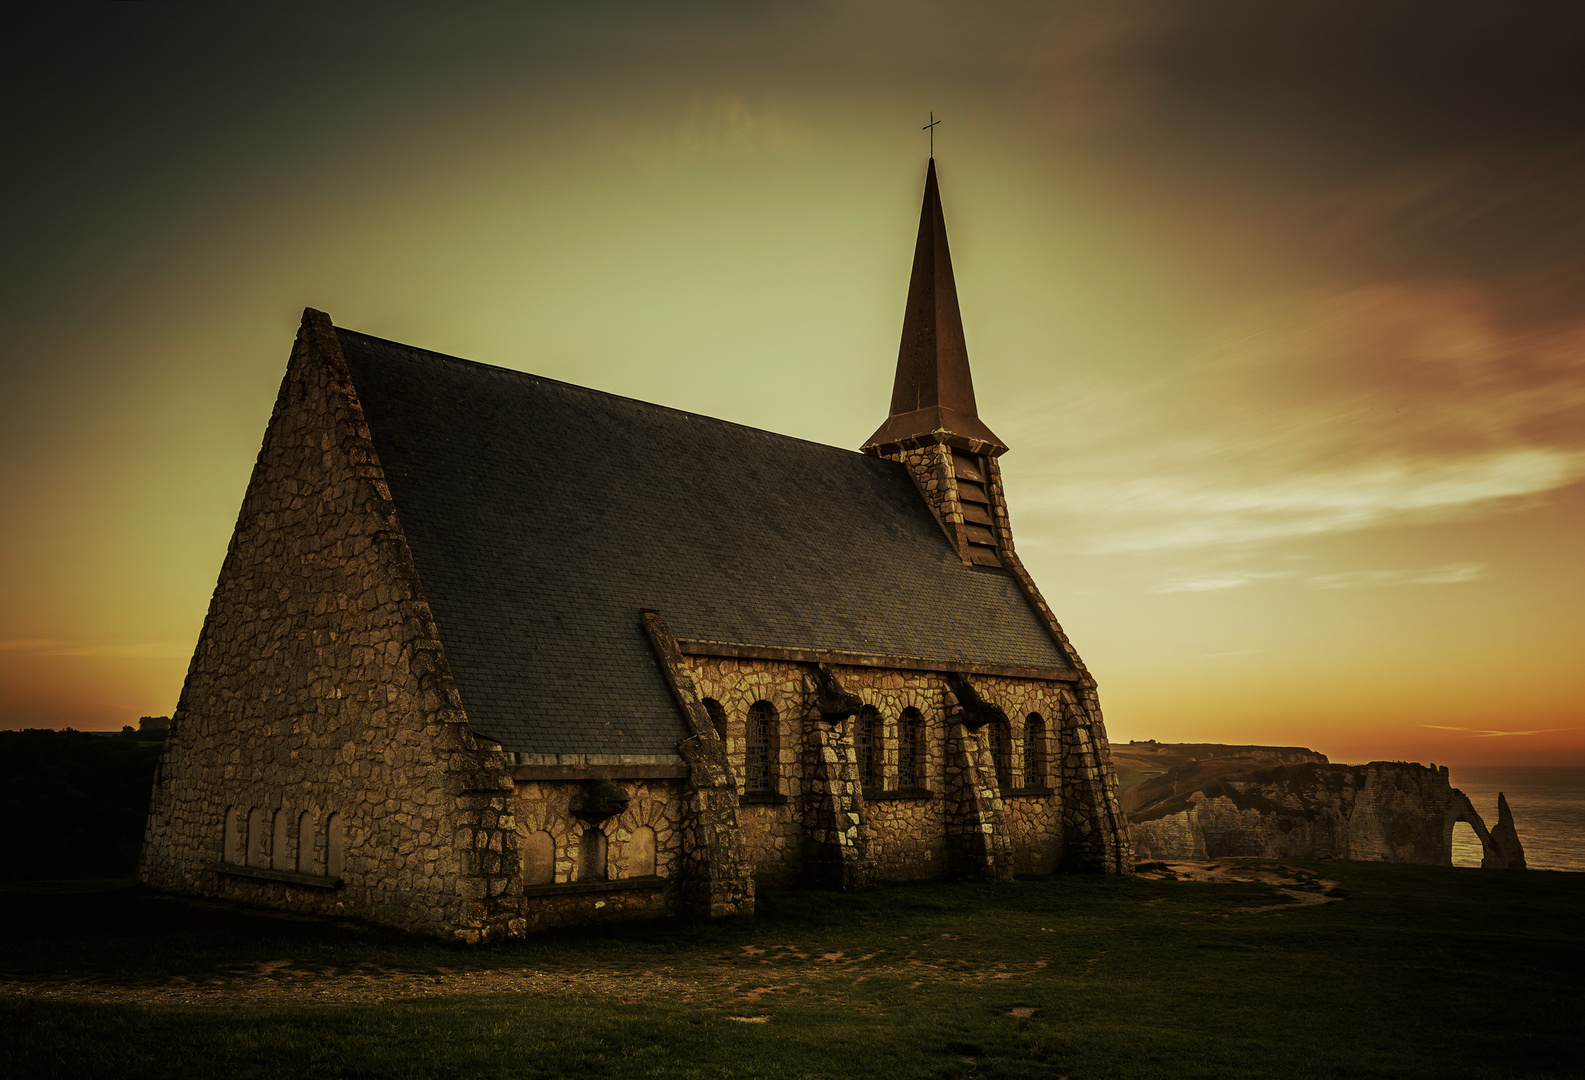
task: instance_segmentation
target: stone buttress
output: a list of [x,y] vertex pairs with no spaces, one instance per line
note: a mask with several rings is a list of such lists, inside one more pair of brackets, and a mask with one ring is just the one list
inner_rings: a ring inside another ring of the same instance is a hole
[[686,813],[683,822],[683,910],[696,915],[709,917],[752,913],[754,906],[754,883],[748,867],[738,815],[737,788],[722,739],[710,719],[692,681],[674,635],[658,613],[645,610],[641,620],[664,676],[692,732],[677,748],[689,767]]

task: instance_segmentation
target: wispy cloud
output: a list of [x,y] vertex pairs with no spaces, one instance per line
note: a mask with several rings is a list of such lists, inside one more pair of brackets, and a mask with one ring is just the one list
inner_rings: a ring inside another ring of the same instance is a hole
[[1420,727],[1437,730],[1460,732],[1468,733],[1475,737],[1525,736],[1552,733],[1573,730],[1572,728],[1539,729],[1516,731],[1489,729],[1478,729],[1456,726],[1421,724]]
[[1309,587],[1327,589],[1348,589],[1411,585],[1459,584],[1479,579],[1485,572],[1485,564],[1468,562],[1448,564],[1419,570],[1393,569],[1366,569],[1327,574],[1302,575],[1290,570],[1258,571],[1219,571],[1178,576],[1156,587],[1154,591],[1161,594],[1227,591],[1266,581],[1292,581]]
[[1318,588],[1336,589],[1369,588],[1405,584],[1457,584],[1475,580],[1482,576],[1486,565],[1479,563],[1453,563],[1423,571],[1385,570],[1362,570],[1329,575],[1318,575],[1304,579],[1305,583]]
[[1539,332],[1507,333],[1479,290],[1465,285],[1384,285],[1297,298],[1227,334],[1169,376],[1138,383],[1101,382],[1066,389],[1062,403],[1034,402],[1000,427],[1016,440],[1024,459],[1050,463],[1023,476],[1025,512],[1060,519],[1062,536],[1092,552],[1244,545],[1400,523],[1475,517],[1521,507],[1585,476],[1585,320]]

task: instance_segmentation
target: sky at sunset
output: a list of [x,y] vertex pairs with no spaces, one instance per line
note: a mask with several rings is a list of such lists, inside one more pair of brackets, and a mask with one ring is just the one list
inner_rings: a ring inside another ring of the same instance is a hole
[[1098,0],[1075,3],[149,5],[9,6],[0,21],[6,158],[0,228],[0,727],[112,728],[173,709],[303,307],[312,305],[353,330],[854,449],[885,419],[934,113],[937,164],[981,416],[1012,449],[1003,459],[1018,549],[1097,679],[1112,738],[1304,744],[1342,761],[1585,763],[1585,4]]

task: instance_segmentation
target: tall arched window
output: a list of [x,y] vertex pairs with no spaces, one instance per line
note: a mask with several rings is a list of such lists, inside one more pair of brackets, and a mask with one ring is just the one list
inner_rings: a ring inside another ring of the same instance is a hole
[[269,841],[265,811],[261,808],[254,808],[249,811],[246,842],[248,854],[247,864],[259,868],[268,868],[268,845]]
[[629,846],[628,859],[628,875],[632,877],[653,876],[656,872],[656,834],[652,828],[645,826],[634,830]]
[[312,873],[314,856],[313,821],[312,811],[304,811],[298,818],[297,838],[298,842],[297,855],[297,870],[301,873]]
[[757,701],[748,710],[745,734],[745,789],[749,792],[771,792],[775,790],[775,750],[777,718],[776,710],[767,701]]
[[602,881],[607,879],[607,838],[601,829],[591,827],[585,830],[580,837],[579,853],[578,881]]
[[291,855],[289,837],[289,814],[283,809],[279,809],[273,814],[271,849],[271,867],[278,870],[290,870],[293,866]]
[[1026,788],[1043,788],[1047,787],[1046,766],[1047,759],[1046,728],[1043,718],[1037,713],[1032,713],[1026,718],[1024,736],[1023,784]]
[[555,859],[554,840],[549,832],[541,830],[529,834],[521,840],[521,853],[525,885],[536,885],[553,883],[555,879]]
[[724,744],[727,738],[726,712],[719,702],[712,698],[704,698],[703,704],[709,719],[720,737]]
[[241,828],[240,809],[231,806],[226,812],[224,825],[222,861],[235,865],[242,865],[246,862],[245,839]]
[[987,744],[992,757],[996,784],[999,789],[1006,789],[1010,787],[1008,754],[1009,748],[1008,730],[1004,724],[993,721],[985,726]]
[[339,813],[331,813],[326,822],[326,875],[332,877],[341,877],[344,869],[344,831],[342,818]]
[[898,783],[900,787],[918,787],[924,785],[924,773],[923,758],[925,745],[923,717],[915,707],[904,708],[899,720],[898,773]]
[[860,785],[866,789],[880,788],[882,780],[882,720],[877,710],[871,706],[863,706],[856,718],[855,741]]

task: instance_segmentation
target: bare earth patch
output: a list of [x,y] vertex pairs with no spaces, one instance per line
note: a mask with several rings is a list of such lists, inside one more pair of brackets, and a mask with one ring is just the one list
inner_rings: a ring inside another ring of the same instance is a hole
[[1292,910],[1296,906],[1314,906],[1341,900],[1341,896],[1332,894],[1339,884],[1335,881],[1320,878],[1302,869],[1284,865],[1261,867],[1219,860],[1203,862],[1188,862],[1154,863],[1138,871],[1138,876],[1149,879],[1215,883],[1252,883],[1266,885],[1294,902],[1233,909],[1238,913],[1251,913]]

